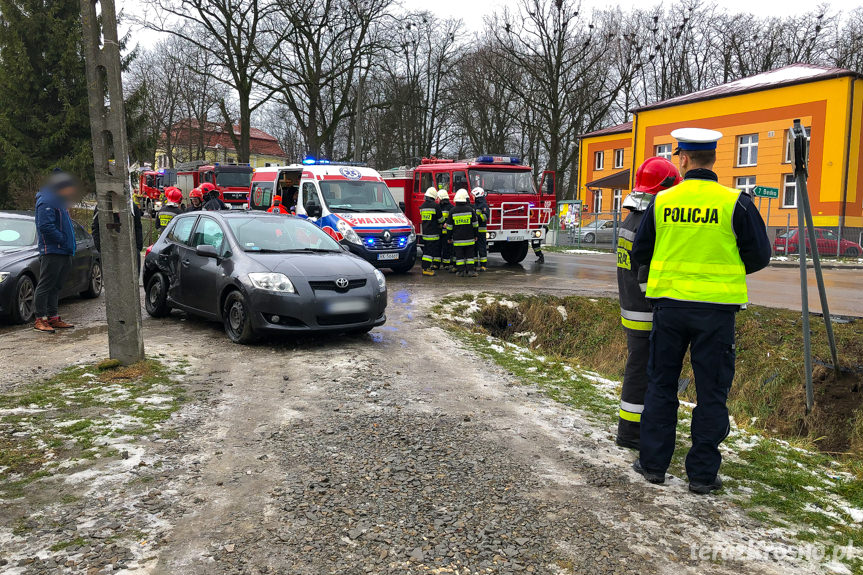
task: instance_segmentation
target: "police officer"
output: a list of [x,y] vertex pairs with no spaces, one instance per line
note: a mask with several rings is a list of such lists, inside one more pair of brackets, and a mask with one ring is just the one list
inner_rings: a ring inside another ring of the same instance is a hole
[[287,214],[289,213],[282,204],[282,197],[276,194],[273,198],[273,204],[267,211],[268,213]]
[[484,189],[480,187],[476,187],[471,191],[474,198],[474,209],[478,218],[478,223],[476,249],[476,268],[480,271],[487,271],[487,265],[488,261],[487,252],[487,227],[490,215],[490,211]]
[[166,203],[159,210],[156,217],[156,223],[158,228],[164,228],[174,217],[183,212],[179,206],[182,199],[182,190],[173,186],[168,186],[164,191],[166,199]]
[[204,205],[203,209],[207,211],[217,211],[230,209],[225,202],[221,200],[219,192],[215,185],[209,182],[206,182],[200,185],[201,190],[206,202]]
[[631,253],[634,239],[645,212],[657,193],[678,184],[681,180],[678,170],[669,160],[657,156],[647,159],[637,170],[633,189],[621,206],[629,211],[618,232],[617,263],[617,277],[622,324],[626,333],[627,345],[627,356],[622,387],[616,443],[620,446],[635,449],[639,449],[640,423],[647,383],[647,366],[649,354],[649,337],[652,326],[652,306],[645,297],[648,268],[632,260]]
[[447,269],[454,273],[457,269],[453,260],[453,253],[452,238],[446,226],[451,211],[453,207],[446,189],[439,189],[438,194],[439,204],[441,212],[441,224],[442,228],[441,247],[442,265],[443,269]]
[[469,195],[466,189],[457,190],[455,197],[456,204],[449,213],[446,228],[452,239],[453,251],[453,256],[458,277],[477,277],[478,273],[474,270],[475,262],[475,254],[476,236],[479,225],[479,218],[469,202]]
[[420,205],[421,227],[421,233],[423,241],[422,274],[426,276],[435,276],[435,269],[440,269],[441,259],[441,209],[437,201],[438,193],[434,187],[429,187],[425,193],[425,201]]
[[650,266],[646,294],[653,303],[654,311],[648,367],[648,387],[641,424],[640,456],[632,466],[651,483],[663,483],[675,446],[678,400],[678,382],[685,353],[689,347],[696,386],[697,406],[693,411],[691,430],[692,445],[685,460],[690,491],[704,495],[722,487],[718,473],[721,462],[719,446],[729,432],[727,401],[735,370],[735,313],[748,302],[746,275],[768,266],[771,248],[764,223],[748,194],[720,185],[712,169],[716,159],[716,143],[723,135],[717,131],[685,127],[671,132],[678,143],[679,167],[685,178],[682,183],[658,194],[654,202],[647,210],[634,242],[632,257],[641,264]]

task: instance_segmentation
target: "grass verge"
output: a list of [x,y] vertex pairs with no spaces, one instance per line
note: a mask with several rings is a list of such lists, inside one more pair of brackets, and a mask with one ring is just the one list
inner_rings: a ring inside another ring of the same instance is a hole
[[62,473],[77,473],[95,460],[113,457],[129,458],[128,447],[139,437],[157,432],[163,422],[178,410],[184,398],[181,388],[172,377],[175,371],[152,358],[133,365],[123,367],[109,363],[71,367],[46,380],[24,385],[0,397],[0,496],[8,498],[22,495],[26,486],[42,478]]
[[[452,333],[523,381],[535,384],[550,398],[581,410],[588,418],[607,429],[612,439],[617,420],[618,380],[621,375],[626,345],[619,326],[617,301],[599,298],[535,296],[501,296],[493,294],[467,294],[442,300],[432,311]],[[723,446],[725,461],[721,472],[726,479],[724,493],[755,518],[782,529],[801,542],[860,547],[863,543],[863,478],[858,453],[831,454],[812,450],[819,442],[801,433],[785,439],[769,435],[779,430],[760,425],[758,417],[743,418],[747,425],[736,426]],[[755,308],[740,314],[738,329],[738,379],[734,387],[747,387],[744,381],[755,380],[763,401],[765,413],[774,413],[780,400],[770,391],[795,387],[787,379],[800,376],[792,361],[781,354],[793,347],[791,331],[795,325],[788,312]],[[669,473],[685,478],[683,461],[688,445],[692,404],[684,404],[679,420],[677,449]],[[746,388],[731,409],[739,414],[755,408],[755,392]],[[855,346],[849,340],[858,328],[844,323],[836,333],[846,353]],[[846,558],[842,559],[853,572],[863,572],[863,559]],[[794,406],[781,404],[781,413],[791,413]],[[775,358],[772,362],[757,359],[761,355]],[[764,330],[773,332],[767,339]]]

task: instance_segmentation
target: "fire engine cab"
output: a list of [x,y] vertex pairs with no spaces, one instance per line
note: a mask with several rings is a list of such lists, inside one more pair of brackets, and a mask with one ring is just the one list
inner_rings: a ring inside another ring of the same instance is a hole
[[456,161],[448,159],[424,158],[418,167],[383,171],[385,181],[412,222],[419,227],[421,223],[419,209],[424,200],[424,193],[430,187],[447,190],[452,198],[457,190],[463,188],[469,191],[477,187],[484,188],[490,211],[487,236],[489,252],[499,252],[509,264],[520,263],[526,256],[532,240],[544,243],[548,225],[554,213],[555,197],[555,172],[543,171],[539,189],[535,189],[531,166],[522,165],[518,157],[484,155],[473,159]]
[[209,164],[198,161],[178,164],[176,174],[176,185],[182,190],[184,199],[188,199],[191,190],[207,182],[214,184],[219,192],[222,200],[232,209],[240,209],[246,207],[253,170],[249,164],[223,164],[218,162]]
[[[295,205],[296,215],[310,220],[352,252],[379,268],[389,268],[398,273],[408,272],[416,262],[417,248],[415,229],[377,171],[364,166],[345,164],[332,164],[326,160],[317,161],[307,157],[300,165],[256,169],[250,192],[250,209],[267,210],[272,204],[272,197],[277,191],[282,197],[284,206],[289,209]],[[292,203],[290,196],[295,193],[296,203]]]

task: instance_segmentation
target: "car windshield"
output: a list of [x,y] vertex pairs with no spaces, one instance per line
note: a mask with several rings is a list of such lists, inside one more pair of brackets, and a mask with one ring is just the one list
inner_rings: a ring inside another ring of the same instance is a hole
[[473,169],[468,172],[471,188],[481,187],[488,193],[526,194],[527,193],[531,194],[535,193],[532,176],[530,170],[502,170],[480,169]]
[[304,220],[285,216],[279,217],[236,217],[226,218],[231,229],[238,243],[245,252],[276,252],[280,253],[308,251],[337,252],[342,251],[340,245],[318,227]]
[[14,250],[34,245],[36,244],[36,227],[34,221],[30,219],[16,218],[0,217],[0,252]]
[[221,172],[221,171],[216,174],[216,183],[221,187],[236,187],[249,188],[251,183],[252,173],[250,172],[230,171]]
[[319,182],[324,201],[331,212],[367,212],[398,213],[400,209],[385,184],[381,182],[342,180],[325,180]]

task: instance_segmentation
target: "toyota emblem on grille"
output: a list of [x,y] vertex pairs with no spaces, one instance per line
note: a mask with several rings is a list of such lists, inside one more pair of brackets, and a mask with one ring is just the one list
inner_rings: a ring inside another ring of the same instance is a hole
[[388,231],[384,231],[383,237],[386,242],[389,242],[391,239],[391,233],[387,230]]
[[335,282],[337,288],[342,289],[347,289],[349,285],[349,280],[346,278],[338,278]]

